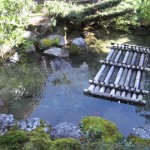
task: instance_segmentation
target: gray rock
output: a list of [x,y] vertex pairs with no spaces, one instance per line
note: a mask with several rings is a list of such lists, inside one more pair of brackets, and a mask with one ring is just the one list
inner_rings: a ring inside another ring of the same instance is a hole
[[139,138],[150,139],[150,123],[146,124],[145,123],[144,127],[140,127],[136,129],[135,128],[133,134],[136,136],[141,137]]
[[29,48],[24,51],[27,53],[32,53],[36,51],[35,45],[33,44],[32,44],[28,47]]
[[7,132],[9,126],[10,128],[14,123],[14,119],[13,115],[1,114],[0,115],[0,134],[3,134]]
[[75,38],[72,42],[72,44],[78,47],[79,48],[86,48],[87,47],[86,42],[83,38],[79,37],[80,38]]
[[57,38],[58,39],[59,39],[58,47],[59,46],[61,46],[62,47],[66,45],[67,43],[66,39],[62,36],[60,35],[52,35],[48,37],[52,40],[53,40]]
[[66,123],[61,123],[55,126],[54,127],[52,131],[51,132],[51,137],[54,138],[74,138],[79,139],[83,137],[84,136],[79,128],[79,127],[76,126],[76,125],[65,122]]
[[44,124],[41,123],[41,119],[37,118],[32,118],[34,119],[29,119],[18,121],[17,124],[18,124],[20,129],[25,130],[30,132],[31,131],[36,129],[37,127],[44,126],[47,128],[49,128],[50,124],[48,122],[44,121]]
[[45,54],[58,57],[68,57],[69,55],[69,51],[65,49],[54,47],[53,47],[49,49],[44,51],[44,55]]
[[23,36],[23,38],[28,39],[30,39],[33,35],[34,33],[30,31],[24,31]]
[[11,56],[9,60],[14,63],[18,62],[20,59],[20,57],[18,53],[16,51],[15,54],[12,56]]

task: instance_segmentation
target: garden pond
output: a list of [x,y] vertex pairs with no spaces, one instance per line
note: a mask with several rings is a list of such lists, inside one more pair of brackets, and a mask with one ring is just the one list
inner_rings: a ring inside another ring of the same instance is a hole
[[[42,55],[38,53],[23,55],[20,61],[14,64],[9,62],[1,63],[0,68],[0,113],[13,114],[16,119],[29,118],[37,117],[49,121],[53,126],[62,122],[67,122],[71,123],[78,124],[81,119],[86,116],[99,116],[104,118],[115,123],[121,132],[126,136],[134,130],[132,129],[144,125],[145,123],[150,121],[150,98],[149,94],[146,98],[147,102],[146,106],[136,106],[114,102],[92,97],[87,96],[83,94],[83,89],[89,86],[88,80],[93,78],[100,68],[101,64],[99,62],[100,59],[105,59],[109,50],[105,48],[112,42],[123,44],[125,43],[146,46],[150,46],[150,36],[137,36],[115,33],[107,33],[103,34],[100,34],[97,39],[98,40],[96,46],[92,48],[100,53],[97,55],[87,53],[81,56],[72,56],[69,58],[64,59],[60,58],[53,58]],[[150,82],[148,77],[145,85],[147,90],[150,90]],[[90,49],[93,47],[91,45]]]

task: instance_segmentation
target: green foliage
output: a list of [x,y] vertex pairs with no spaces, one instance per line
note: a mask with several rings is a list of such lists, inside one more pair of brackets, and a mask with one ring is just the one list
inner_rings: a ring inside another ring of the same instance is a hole
[[81,150],[81,146],[79,141],[75,139],[69,138],[61,138],[63,139],[58,139],[54,141],[52,145],[51,150]]
[[150,1],[148,0],[143,0],[143,1],[139,7],[140,9],[140,18],[141,24],[150,24]]
[[42,127],[38,127],[40,128],[37,128],[33,131],[30,133],[30,140],[33,144],[35,148],[36,147],[37,150],[49,150],[51,145],[51,142],[49,134],[48,134],[44,132],[44,128]]
[[135,136],[131,134],[131,135],[128,136],[127,140],[131,142],[135,145],[138,145],[146,147],[150,147],[150,139],[143,139],[139,137]]
[[21,48],[20,46],[21,50],[27,50],[31,48],[31,45],[33,45],[33,41],[29,39],[22,39]]
[[24,29],[27,24],[27,18],[29,15],[31,7],[33,4],[32,0],[24,0],[26,1],[18,0],[1,0],[0,7],[0,37],[1,37],[0,41],[0,45],[6,43],[13,46],[16,45],[16,46],[22,43],[22,34]]
[[70,45],[69,50],[72,55],[80,55],[81,53],[81,49],[76,46],[77,45],[71,44]]
[[88,117],[87,117],[81,120],[81,130],[87,135],[87,139],[91,139],[92,141],[96,140],[94,141],[104,141],[106,143],[115,143],[119,140],[122,139],[122,135],[121,134],[118,130],[115,124],[104,119],[99,117],[90,116]]
[[27,142],[28,140],[29,142],[29,138],[27,132],[19,130],[13,130],[15,131],[10,131],[4,135],[1,135],[0,138],[0,149],[1,147],[4,148],[2,147],[7,148],[13,150],[17,150],[21,149],[22,145],[23,144]]

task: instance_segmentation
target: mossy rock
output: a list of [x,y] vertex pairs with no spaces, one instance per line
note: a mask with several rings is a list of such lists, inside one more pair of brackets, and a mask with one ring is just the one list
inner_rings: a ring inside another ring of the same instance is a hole
[[58,139],[54,141],[52,146],[51,149],[52,150],[81,150],[81,146],[79,141],[75,139],[71,138],[61,138],[63,139]]
[[88,116],[90,117],[85,117],[85,118],[81,120],[80,124],[81,128],[81,131],[86,134],[87,139],[94,141],[104,141],[106,143],[116,143],[117,141],[122,139],[123,137],[122,135],[118,130],[115,124],[102,118],[94,116]]
[[79,55],[87,53],[87,48],[83,48],[79,47],[78,46],[71,43],[71,45],[70,43],[68,49],[71,55]]
[[51,47],[54,46],[59,46],[60,39],[56,37],[56,38],[53,39],[49,38],[45,38],[41,40],[40,39],[39,45],[39,49],[43,50],[47,50],[46,49]]
[[7,148],[5,149],[17,150],[21,149],[22,145],[27,142],[29,141],[29,137],[27,132],[25,131],[19,130],[15,130],[13,131],[9,131],[9,132],[5,134],[0,136],[0,148],[5,148],[3,149]]
[[127,141],[130,142],[138,147],[141,146],[139,147],[144,147],[146,149],[148,146],[150,149],[150,139],[144,139],[131,134],[127,137]]

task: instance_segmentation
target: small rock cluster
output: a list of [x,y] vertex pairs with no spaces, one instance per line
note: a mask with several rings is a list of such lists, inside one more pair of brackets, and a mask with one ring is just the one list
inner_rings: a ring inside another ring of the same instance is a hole
[[1,114],[0,115],[0,134],[3,134],[7,132],[9,127],[13,126],[14,124],[14,119],[13,115]]
[[150,139],[150,124],[145,124],[144,127],[140,127],[134,130],[133,134],[136,136],[137,136],[144,139]]
[[29,132],[34,130],[38,127],[44,127],[44,130],[45,132],[50,134],[52,138],[72,138],[79,139],[83,137],[84,136],[79,127],[73,124],[67,123],[68,122],[62,123],[61,123],[55,126],[51,129],[51,125],[46,121],[41,121],[41,119],[37,118],[21,120],[16,122],[13,116],[14,115],[0,114],[0,135],[5,134],[9,129],[11,127],[15,125],[16,125],[20,128],[19,129],[28,131]]
[[54,138],[71,138],[80,139],[84,136],[80,129],[75,125],[70,123],[64,122],[66,123],[61,123],[55,126],[54,127],[51,132],[51,137]]
[[49,131],[48,127],[51,125],[49,123],[44,121],[42,124],[41,119],[37,118],[32,118],[34,119],[30,119],[22,120],[17,122],[17,125],[19,125],[19,127],[21,130],[25,130],[30,132],[31,131],[36,129],[37,127],[44,126],[44,129],[47,133]]
[[[26,32],[25,30],[22,36],[23,36],[25,42],[24,42],[20,48],[21,50],[23,49],[25,53],[31,53],[36,51],[37,50],[38,50],[44,53],[43,54],[55,57],[60,57],[64,58],[69,57],[70,54],[76,55],[83,53],[85,53],[87,50],[87,45],[85,39],[84,39],[81,37],[76,38],[69,42],[67,41],[66,36],[63,36],[61,35],[63,31],[61,33],[57,32],[54,33],[53,28],[52,22],[50,19],[50,18],[43,16],[37,16],[35,17],[29,18],[29,22]],[[18,62],[20,59],[18,52],[15,52],[15,53],[9,60],[14,63]]]

